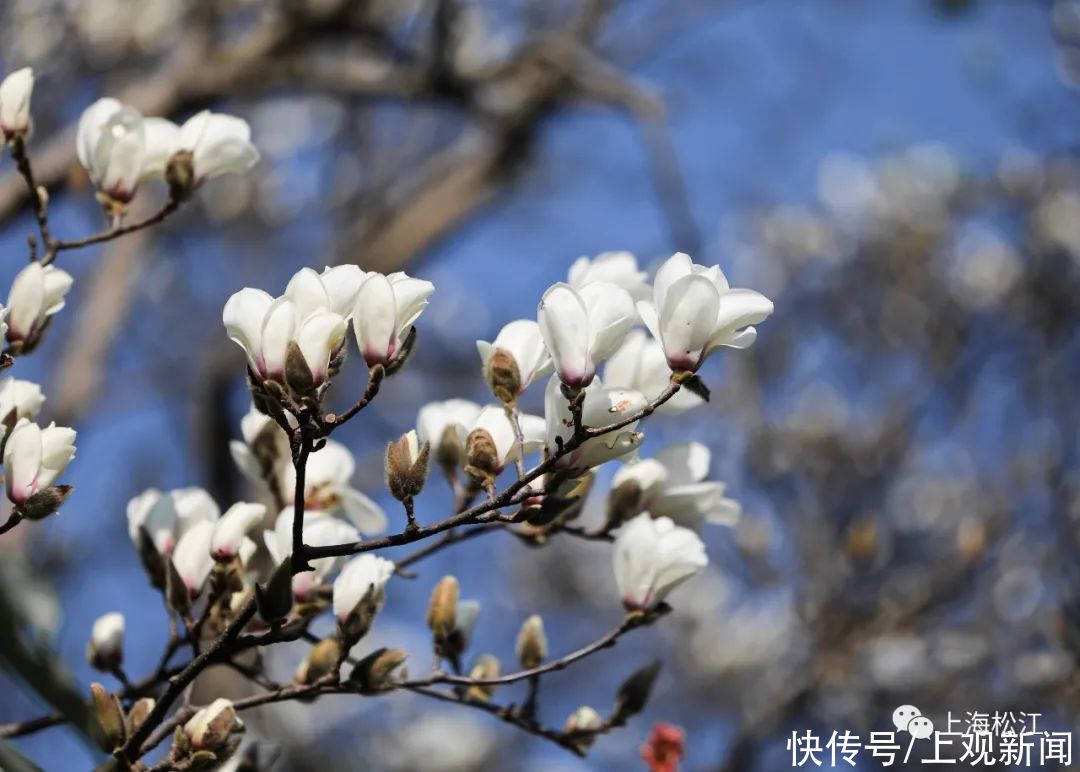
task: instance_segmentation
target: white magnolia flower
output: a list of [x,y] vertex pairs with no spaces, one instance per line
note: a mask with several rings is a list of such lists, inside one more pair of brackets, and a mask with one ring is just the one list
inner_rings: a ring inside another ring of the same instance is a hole
[[260,155],[251,141],[250,127],[246,121],[237,117],[204,110],[191,117],[180,127],[175,150],[191,152],[195,181],[195,185],[224,174],[246,172],[258,162]]
[[326,378],[330,361],[342,348],[347,327],[344,317],[327,309],[329,301],[324,292],[318,303],[306,292],[295,298],[287,294],[275,299],[262,290],[244,288],[230,297],[223,310],[223,321],[230,338],[244,349],[253,372],[265,378],[284,382],[287,353],[291,342],[296,344],[317,386]]
[[9,74],[0,85],[0,128],[8,140],[16,135],[28,133],[31,125],[30,105],[34,82],[33,69],[26,67]]
[[[642,330],[636,329],[627,334],[623,344],[608,360],[603,371],[603,381],[607,386],[627,388],[641,392],[650,402],[656,399],[669,387],[671,372],[661,344]],[[678,391],[658,408],[658,412],[677,413],[705,404],[703,399],[684,388]]]
[[625,607],[630,610],[645,610],[656,606],[676,587],[700,573],[708,563],[704,545],[694,531],[676,525],[668,518],[653,519],[648,512],[631,519],[620,531],[614,544],[614,566],[615,576]]
[[119,666],[123,660],[123,639],[125,627],[125,618],[120,612],[112,612],[99,617],[93,624],[88,647],[88,658],[92,666],[100,670],[107,670]]
[[219,561],[228,561],[240,555],[248,533],[265,515],[266,507],[261,504],[240,502],[233,505],[214,523],[214,531],[211,539],[210,550],[213,559]]
[[48,317],[60,311],[65,305],[64,297],[71,288],[73,280],[70,274],[51,265],[43,267],[39,261],[30,263],[17,274],[10,289],[8,298],[7,337],[9,341],[28,341],[39,333]]
[[592,282],[605,282],[616,285],[626,290],[635,301],[647,299],[649,292],[647,273],[639,269],[636,257],[628,251],[610,251],[598,254],[595,258],[579,257],[571,266],[568,276],[568,284],[579,289]]
[[656,517],[668,517],[679,525],[697,530],[705,522],[722,525],[733,525],[740,515],[741,507],[736,501],[724,497],[725,483],[707,480],[710,462],[710,451],[701,443],[693,442],[669,446],[652,458],[624,465],[614,476],[612,484],[613,491],[625,483],[636,485],[641,492],[640,510],[649,512]]
[[25,418],[18,421],[5,443],[3,459],[8,498],[17,505],[24,504],[31,496],[49,487],[64,470],[75,455],[75,430],[65,427],[57,427],[54,423],[43,429]]
[[143,117],[144,149],[142,169],[140,176],[140,180],[156,179],[164,177],[169,161],[175,153],[179,142],[180,130],[176,124],[167,119],[155,117]]
[[144,164],[147,153],[147,136],[143,118],[137,110],[111,98],[104,98],[97,101],[83,112],[78,125],[76,141],[78,157],[96,187],[116,201],[126,203],[131,200],[144,173]]
[[389,363],[399,351],[402,341],[427,304],[429,296],[434,292],[434,285],[428,281],[412,278],[400,271],[387,276],[373,271],[364,277],[355,301],[352,322],[353,329],[361,354],[369,366]]
[[205,520],[194,524],[179,538],[171,557],[173,563],[179,576],[193,599],[199,595],[213,567],[214,560],[211,554],[211,546],[216,528],[216,522]]
[[747,348],[757,336],[753,325],[766,319],[773,311],[773,303],[758,292],[747,289],[731,289],[719,266],[706,267],[694,264],[686,254],[678,253],[667,260],[658,271],[654,281],[653,302],[643,301],[636,304],[642,320],[662,346],[670,369],[696,371],[708,353],[718,347]]
[[519,379],[517,392],[519,396],[536,379],[549,373],[553,366],[544,344],[539,325],[533,320],[520,319],[509,323],[500,330],[493,342],[477,341],[477,347],[482,361],[484,374],[490,386],[494,386],[490,380],[488,366],[493,354],[499,350],[506,352],[512,359],[517,369]]
[[[319,547],[360,541],[360,532],[350,524],[322,513],[309,511],[305,513],[304,528],[304,541],[306,545]],[[280,565],[291,555],[294,508],[288,507],[279,514],[273,530],[264,531],[263,536],[268,552],[275,563]],[[333,573],[344,559],[339,557],[318,558],[310,561],[313,571],[298,573],[292,577],[292,587],[294,598],[299,602],[308,598],[312,590],[320,586],[325,578]]]
[[148,489],[129,501],[127,511],[129,537],[137,549],[140,544],[140,530],[145,530],[149,535],[156,550],[163,555],[171,555],[179,539],[196,524],[203,522],[215,523],[218,519],[220,512],[217,505],[205,490],[195,487],[188,487],[164,493],[156,489]]
[[341,571],[333,586],[333,611],[338,620],[345,620],[370,593],[374,611],[379,612],[385,601],[385,586],[396,569],[393,561],[367,554],[363,554],[349,560]]
[[[502,405],[490,405],[483,408],[470,428],[469,433],[479,430],[485,431],[492,439],[496,451],[497,469],[492,471],[497,474],[509,463],[517,459],[519,454],[514,428]],[[527,455],[538,450],[544,446],[547,428],[545,420],[541,417],[527,414],[518,414],[519,422],[522,432],[524,453]]]
[[[629,418],[644,408],[647,403],[641,392],[617,388],[606,388],[597,378],[586,388],[582,411],[582,424],[590,428],[601,428]],[[555,464],[560,468],[582,472],[610,460],[634,451],[641,443],[643,435],[636,431],[637,420],[626,426],[603,435],[588,439],[579,447],[559,459]],[[548,451],[553,454],[558,450],[557,438],[567,442],[573,434],[572,415],[569,402],[563,394],[558,377],[554,375],[549,381],[545,394],[545,416]]]
[[35,420],[45,400],[40,386],[34,382],[7,377],[0,381],[0,440],[7,434],[8,425],[12,426],[21,419]]
[[538,322],[547,350],[551,356],[556,371],[563,382],[572,387],[584,387],[589,385],[594,377],[597,363],[614,353],[637,318],[632,298],[626,290],[606,282],[593,282],[578,289],[564,283],[555,284],[546,291],[538,307]]
[[[325,511],[329,514],[342,514],[363,533],[371,534],[385,531],[388,525],[388,519],[381,507],[369,497],[351,486],[350,482],[355,471],[355,461],[351,452],[341,443],[331,439],[327,441],[323,448],[310,454],[307,463],[305,477],[305,506],[308,511]],[[283,465],[280,472],[282,492],[287,503],[292,503],[295,492],[295,470],[290,462]]]

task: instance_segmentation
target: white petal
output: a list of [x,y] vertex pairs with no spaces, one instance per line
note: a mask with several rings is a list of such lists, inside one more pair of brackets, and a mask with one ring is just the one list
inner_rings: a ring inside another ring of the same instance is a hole
[[715,321],[720,305],[720,298],[714,285],[705,277],[698,275],[688,275],[672,283],[667,292],[665,304],[659,308],[660,316],[660,339],[669,364],[674,369],[695,370],[700,364],[704,350],[715,329]]
[[346,318],[351,317],[359,288],[367,274],[356,265],[347,264],[326,268],[321,275],[321,280],[329,298],[330,310]]
[[0,84],[0,126],[6,133],[26,131],[30,125],[30,105],[34,82],[33,70],[27,67],[10,73]]
[[[663,308],[669,287],[680,278],[693,273],[693,263],[689,256],[684,253],[676,253],[666,260],[658,270],[654,279],[654,289],[653,294],[654,304],[657,309]],[[654,336],[658,337],[655,331]]]
[[[346,517],[362,534],[375,534],[385,532],[388,526],[388,519],[382,508],[373,500],[356,489],[346,486],[340,491],[341,505]],[[356,539],[348,540],[344,541],[355,541]]]
[[288,297],[283,296],[273,301],[267,310],[262,326],[260,341],[261,364],[267,377],[280,377],[284,372],[288,343],[293,340],[297,330],[298,320],[294,305]]
[[577,387],[586,386],[592,381],[595,373],[595,365],[591,358],[590,345],[591,340],[589,315],[581,296],[569,285],[560,283],[554,285],[546,291],[538,307],[538,322],[546,346],[561,380],[569,385]]
[[670,476],[671,484],[678,485],[703,481],[708,475],[711,457],[708,447],[699,442],[691,442],[668,446],[655,455],[655,459],[666,467]]
[[93,154],[105,125],[112,116],[124,106],[118,100],[111,98],[103,98],[96,101],[83,112],[78,123],[76,142],[78,158],[83,167],[90,171]]
[[385,364],[392,358],[396,347],[396,331],[397,308],[393,288],[386,276],[378,273],[369,273],[361,285],[357,295],[352,318],[352,325],[359,349],[368,365]]
[[4,464],[8,495],[11,500],[18,504],[24,503],[37,489],[35,483],[41,467],[42,453],[41,428],[23,418],[16,425],[6,443],[4,450]]
[[172,559],[177,571],[192,597],[198,596],[213,566],[210,548],[215,529],[214,522],[202,521],[191,527],[179,540],[172,555]]
[[251,288],[244,288],[230,297],[223,310],[223,322],[229,338],[242,347],[248,357],[249,363],[255,371],[265,373],[261,368],[261,333],[266,314],[274,300],[267,292]]
[[320,311],[307,319],[301,326],[297,335],[296,341],[317,385],[325,378],[332,353],[339,349],[344,340],[347,328],[346,320],[337,314],[329,311]]
[[140,175],[142,179],[160,178],[164,176],[168,162],[179,148],[180,128],[173,122],[163,118],[155,117],[144,118],[144,131],[145,147],[142,171]]
[[16,275],[9,293],[7,306],[9,310],[9,338],[13,340],[23,340],[31,336],[40,320],[44,317],[45,297],[45,270],[40,263],[35,261],[30,263]]
[[247,533],[265,516],[266,508],[263,504],[246,503],[240,502],[230,507],[215,524],[210,549],[212,556],[219,560],[225,560],[238,555],[243,540]]
[[637,320],[637,315],[632,298],[627,291],[615,285],[601,282],[594,282],[579,290],[580,296],[586,307],[589,318],[590,350],[593,363],[606,359],[622,344],[626,334]]

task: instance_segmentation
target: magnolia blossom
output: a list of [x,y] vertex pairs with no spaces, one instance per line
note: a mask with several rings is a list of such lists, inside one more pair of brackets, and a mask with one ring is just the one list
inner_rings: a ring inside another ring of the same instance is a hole
[[646,610],[655,607],[676,587],[700,573],[708,563],[704,545],[694,531],[675,525],[671,519],[664,517],[655,519],[648,513],[643,513],[629,521],[620,531],[614,544],[614,566],[615,576],[625,607],[630,610]]
[[[131,200],[144,173],[144,164],[148,155],[146,127],[142,115],[135,109],[111,98],[104,98],[97,101],[83,112],[78,125],[76,140],[78,158],[89,174],[91,181],[105,194],[121,204]],[[150,148],[149,156],[155,158],[169,151],[168,147],[156,145]],[[151,139],[155,141],[161,138],[156,131]]]
[[477,403],[462,399],[451,399],[446,401],[426,403],[419,411],[417,418],[417,435],[420,442],[429,442],[435,459],[444,468],[456,468],[460,462],[464,449],[464,442],[469,429],[475,422],[482,408]]
[[[519,458],[519,450],[514,427],[504,408],[500,405],[489,405],[481,410],[476,419],[469,429],[470,439],[477,432],[484,432],[492,441],[495,454],[495,468],[490,470],[493,475],[497,475],[509,463]],[[542,417],[519,413],[518,419],[523,437],[523,450],[526,455],[536,451],[543,447],[546,435],[546,422]]]
[[361,353],[368,365],[387,364],[394,358],[409,330],[428,303],[428,299],[434,291],[434,285],[428,281],[412,278],[401,272],[384,275],[375,271],[366,275],[360,285],[355,302],[352,319],[353,330]]
[[250,125],[241,118],[203,110],[190,118],[179,128],[175,151],[187,151],[191,153],[195,185],[224,174],[246,172],[258,162],[260,155],[251,141]]
[[226,745],[231,734],[242,731],[245,726],[237,715],[232,702],[224,698],[219,698],[206,707],[199,710],[184,725],[183,730],[184,734],[194,750],[218,751]]
[[93,624],[87,651],[88,659],[92,666],[100,670],[108,670],[119,666],[123,659],[123,640],[125,625],[124,616],[118,612],[112,612],[99,617]]
[[612,484],[613,495],[617,495],[622,485],[633,486],[640,492],[637,511],[647,511],[656,517],[668,517],[681,526],[697,529],[705,522],[724,525],[733,525],[741,513],[740,504],[724,497],[725,483],[705,480],[709,473],[710,451],[701,443],[693,442],[669,446],[652,458],[624,465],[614,476]]
[[55,480],[64,470],[75,455],[75,430],[65,427],[58,427],[53,423],[44,429],[24,418],[17,422],[5,444],[3,458],[8,498],[17,505],[23,505],[35,494],[50,487]]
[[601,253],[591,260],[584,256],[578,258],[572,265],[568,274],[568,284],[579,289],[592,282],[605,282],[616,285],[626,290],[635,301],[646,299],[649,293],[647,274],[639,269],[636,257],[632,253],[624,251],[612,251]]
[[240,502],[233,505],[216,521],[210,544],[210,553],[215,561],[228,561],[239,555],[247,539],[247,534],[265,515],[266,507],[261,504]]
[[138,550],[141,544],[141,532],[145,531],[149,536],[156,551],[162,555],[172,555],[178,541],[196,524],[204,522],[215,523],[220,513],[217,505],[205,490],[195,487],[188,487],[164,493],[156,489],[148,489],[129,501],[127,511],[129,537]]
[[[659,342],[640,329],[636,329],[627,334],[622,346],[608,359],[603,372],[603,382],[610,387],[628,388],[641,392],[650,402],[656,399],[669,387],[671,373],[662,347]],[[679,413],[704,404],[703,399],[685,388],[678,391],[658,408],[658,412]]]
[[678,253],[667,260],[658,271],[654,281],[653,302],[643,301],[636,304],[642,320],[662,346],[669,366],[673,370],[696,371],[708,353],[718,347],[746,348],[753,343],[757,333],[752,325],[765,320],[773,311],[773,303],[758,292],[747,289],[731,289],[719,266],[706,267],[694,264],[686,254]]
[[597,363],[614,353],[637,318],[632,298],[626,290],[608,282],[593,282],[578,289],[564,283],[555,284],[546,291],[538,307],[538,320],[543,339],[560,379],[570,387],[578,388],[588,386],[593,380]]
[[39,333],[48,318],[62,309],[65,304],[64,297],[71,288],[73,280],[70,274],[52,265],[44,266],[38,261],[30,263],[17,273],[8,295],[7,339],[13,342],[31,340]]
[[27,133],[31,125],[30,105],[34,82],[33,69],[26,67],[9,74],[0,85],[0,127],[6,139],[10,139],[17,135]]
[[[637,413],[648,404],[641,392],[618,388],[607,388],[596,378],[593,383],[584,390],[584,401],[582,407],[582,424],[591,428],[599,428],[625,420]],[[637,420],[624,427],[587,440],[574,450],[560,458],[556,463],[559,468],[582,472],[610,460],[634,451],[641,443],[643,435],[636,431]],[[557,376],[553,376],[549,381],[545,394],[545,418],[548,451],[553,454],[558,451],[558,440],[568,441],[574,433],[570,403],[562,393],[561,386]]]
[[[318,547],[360,541],[360,532],[349,523],[317,512],[306,512],[304,524],[304,544]],[[273,530],[263,531],[263,539],[268,551],[275,564],[280,565],[291,555],[294,508],[288,507],[279,514]],[[304,601],[310,597],[312,590],[320,586],[325,578],[334,572],[344,559],[339,557],[330,557],[310,560],[313,571],[297,573],[292,578],[293,597],[298,601]]]
[[343,621],[367,598],[371,602],[374,613],[378,613],[385,601],[385,586],[396,569],[393,561],[367,554],[363,554],[353,558],[346,564],[333,584],[333,610],[336,617]]
[[[380,506],[370,498],[349,484],[355,471],[355,461],[351,452],[342,444],[334,440],[328,440],[323,448],[310,454],[307,462],[305,478],[305,506],[308,511],[323,510],[330,514],[341,513],[363,533],[379,533],[386,530],[388,523],[387,516]],[[292,503],[295,492],[295,470],[291,463],[284,463],[280,470],[281,487],[286,503]]]
[[6,435],[8,428],[22,419],[35,420],[45,400],[40,386],[32,382],[8,377],[0,381],[0,440]]
[[[325,292],[318,296],[313,285],[307,285],[304,292],[284,295],[276,299],[262,290],[245,288],[231,296],[223,309],[223,321],[230,338],[244,350],[251,368],[259,377],[284,382],[288,353],[293,344],[298,349],[317,387],[327,376],[330,363],[343,346],[347,325],[343,316],[328,309],[329,299]],[[316,297],[307,294],[309,289]]]
[[508,362],[501,360],[506,356],[516,370],[513,396],[518,396],[537,378],[547,374],[552,368],[551,360],[545,348],[539,325],[533,320],[520,319],[509,323],[500,330],[493,342],[477,341],[477,347],[482,361],[484,377],[494,391],[505,385],[495,382],[495,376],[501,368],[507,368]]

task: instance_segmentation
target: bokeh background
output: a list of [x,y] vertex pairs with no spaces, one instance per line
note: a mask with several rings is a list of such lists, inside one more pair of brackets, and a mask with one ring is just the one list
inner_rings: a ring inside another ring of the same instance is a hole
[[[277,0],[7,0],[0,11],[3,68],[36,67],[34,162],[51,191],[55,233],[77,236],[98,230],[101,216],[73,154],[72,124],[86,105],[106,93],[177,120],[207,106],[245,116],[264,159],[249,176],[216,180],[167,225],[99,249],[62,255],[77,284],[42,349],[14,371],[45,384],[44,418],[77,426],[79,454],[65,477],[78,490],[59,516],[3,537],[0,570],[80,685],[94,679],[83,653],[92,620],[110,610],[128,616],[128,672],[151,670],[166,636],[165,617],[126,537],[125,502],[145,487],[206,486],[222,504],[250,495],[226,453],[246,405],[240,352],[224,339],[219,310],[241,285],[279,292],[296,269],[342,261],[422,276],[437,285],[411,364],[343,436],[359,458],[357,485],[396,512],[381,487],[381,451],[431,398],[484,397],[474,341],[533,311],[540,295],[578,256],[626,248],[651,269],[678,248],[773,298],[777,309],[752,349],[715,356],[704,372],[715,396],[706,408],[648,422],[645,455],[672,441],[699,440],[712,448],[712,473],[745,508],[738,527],[708,529],[709,571],[673,597],[674,615],[602,656],[545,680],[541,714],[557,726],[581,703],[606,708],[621,678],[659,652],[667,664],[647,712],[597,744],[585,762],[473,712],[408,696],[284,706],[251,715],[251,732],[282,746],[277,770],[637,769],[639,746],[657,720],[686,728],[689,770],[772,770],[791,767],[785,741],[793,729],[883,731],[896,704],[912,703],[937,720],[947,711],[1036,711],[1047,728],[1076,729],[1080,643],[1080,565],[1077,428],[1080,411],[1080,186],[1076,139],[1080,116],[1080,3],[1069,0],[625,0]],[[431,585],[447,571],[484,604],[473,645],[512,662],[514,632],[530,612],[544,615],[553,652],[576,649],[621,619],[606,545],[559,538],[542,551],[497,534],[443,553],[412,582],[396,579],[371,643],[409,649],[422,670],[429,658],[423,612]],[[32,221],[7,158],[0,179],[0,287],[22,266]],[[15,743],[47,770],[86,769],[102,757],[60,727]],[[31,692],[3,677],[0,724],[42,711]],[[433,478],[418,508],[422,521],[444,517],[450,498]],[[343,403],[362,386],[349,366],[334,392]],[[271,662],[285,677],[302,653],[282,646]],[[606,471],[582,517],[601,519]],[[141,193],[147,212],[162,191]],[[524,407],[541,413],[539,392]]]

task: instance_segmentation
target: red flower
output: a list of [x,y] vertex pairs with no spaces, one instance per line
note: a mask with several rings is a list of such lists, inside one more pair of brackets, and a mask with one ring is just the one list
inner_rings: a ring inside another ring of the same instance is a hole
[[640,749],[641,756],[650,772],[677,772],[679,763],[685,752],[685,732],[680,728],[668,723],[657,723],[646,743]]

